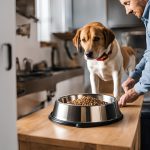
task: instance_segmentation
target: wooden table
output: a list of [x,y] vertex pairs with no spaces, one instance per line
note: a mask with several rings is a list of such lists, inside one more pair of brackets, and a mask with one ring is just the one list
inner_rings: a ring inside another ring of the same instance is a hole
[[135,103],[130,104],[126,107],[121,108],[121,112],[123,113],[124,117],[121,121],[105,126],[94,127],[90,128],[79,128],[68,126],[58,124],[51,122],[48,118],[48,116],[52,110],[54,106],[49,106],[46,108],[21,119],[17,121],[17,125],[19,142],[19,146],[20,150],[140,150],[140,116],[141,108],[143,101],[142,95]]

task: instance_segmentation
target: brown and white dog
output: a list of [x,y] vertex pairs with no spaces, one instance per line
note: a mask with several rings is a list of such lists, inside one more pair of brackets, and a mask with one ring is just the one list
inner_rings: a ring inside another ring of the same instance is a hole
[[121,82],[122,76],[124,71],[130,72],[131,71],[135,68],[135,54],[133,49],[128,47],[125,47],[121,48],[118,43],[113,32],[98,22],[93,22],[88,24],[77,30],[75,37],[73,39],[73,43],[78,50],[80,49],[84,50],[84,56],[87,61],[87,66],[90,73],[90,78],[92,93],[100,93],[99,88],[99,84],[98,80],[109,81],[113,81],[113,85],[112,89],[114,97],[118,99],[120,98],[121,92]]

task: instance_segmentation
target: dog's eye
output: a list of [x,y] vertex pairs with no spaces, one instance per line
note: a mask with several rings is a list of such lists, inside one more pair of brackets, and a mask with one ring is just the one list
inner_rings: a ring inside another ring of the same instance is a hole
[[86,42],[86,40],[84,38],[80,41],[85,42]]
[[99,41],[101,39],[99,37],[95,37],[94,36],[93,41]]
[[126,1],[128,2],[124,2],[124,5],[130,5],[130,1]]

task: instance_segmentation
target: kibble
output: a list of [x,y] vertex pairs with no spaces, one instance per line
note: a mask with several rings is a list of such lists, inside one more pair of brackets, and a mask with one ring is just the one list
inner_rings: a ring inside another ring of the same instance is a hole
[[89,96],[82,96],[84,97],[80,98],[66,102],[69,104],[77,105],[88,106],[99,106],[107,104],[107,102],[105,102],[96,98]]

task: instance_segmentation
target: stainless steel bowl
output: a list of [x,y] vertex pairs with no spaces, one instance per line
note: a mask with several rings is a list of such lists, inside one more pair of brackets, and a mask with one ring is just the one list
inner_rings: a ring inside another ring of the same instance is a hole
[[[121,120],[123,117],[122,113],[121,113],[117,102],[115,98],[111,96],[107,95],[99,94],[77,94],[75,95],[70,95],[64,96],[55,101],[55,104],[52,112],[50,113],[49,118],[51,120],[57,123],[74,126],[79,127],[89,127],[105,125]],[[86,106],[69,104],[66,102],[73,100],[83,97],[84,96],[90,96],[103,101],[107,102],[108,103],[103,105],[97,106]]]

